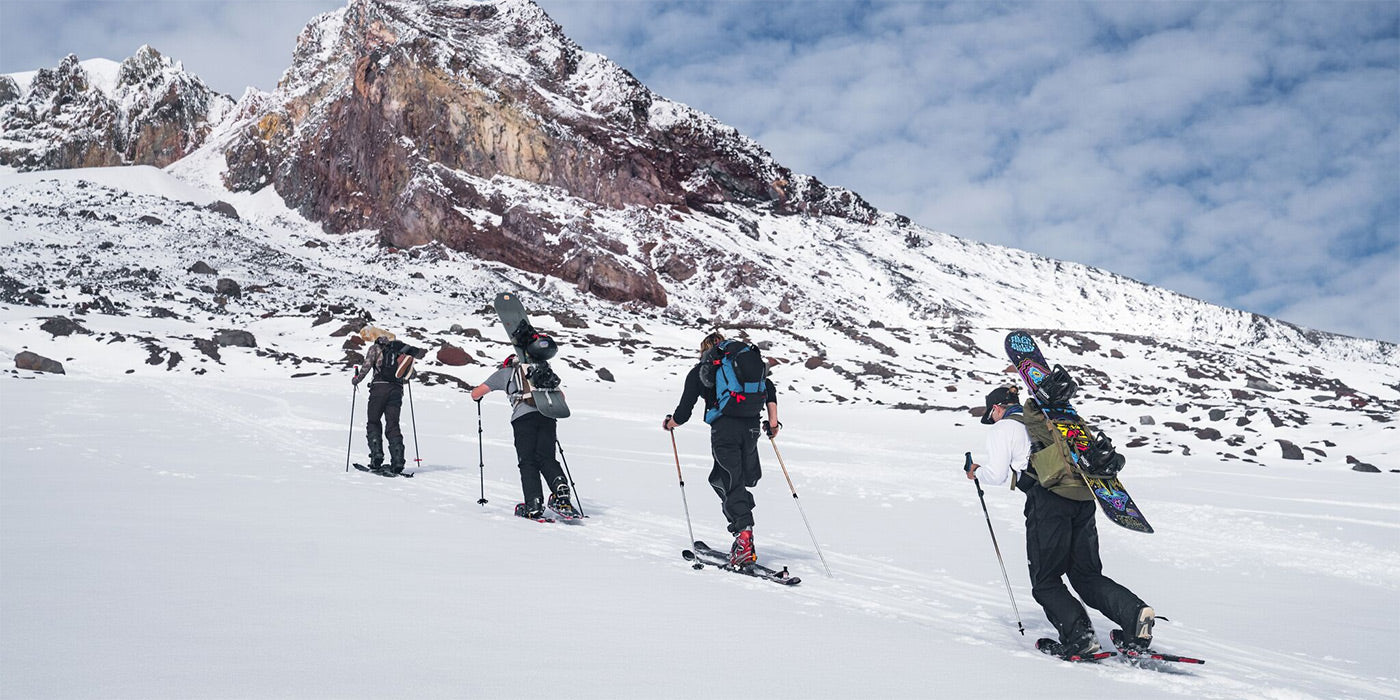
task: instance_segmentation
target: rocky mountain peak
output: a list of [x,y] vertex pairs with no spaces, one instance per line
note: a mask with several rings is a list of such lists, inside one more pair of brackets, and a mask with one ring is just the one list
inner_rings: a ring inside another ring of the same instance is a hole
[[80,60],[71,53],[54,68],[38,69],[23,84],[12,75],[0,80],[0,128],[5,136],[5,145],[0,146],[0,164],[23,170],[40,170],[119,165],[168,165],[201,145],[211,126],[223,119],[232,106],[232,99],[211,90],[196,76],[185,72],[181,64],[144,45],[132,56],[119,64],[103,59]]
[[123,61],[120,65],[117,81],[118,85],[124,87],[135,87],[151,82],[162,81],[167,74],[184,74],[183,65],[167,57],[148,45],[143,45],[130,57]]
[[[388,246],[409,247],[434,241],[524,270],[561,277],[608,299],[667,305],[659,269],[693,275],[692,262],[653,257],[661,242],[621,240],[585,215],[592,210],[634,211],[640,228],[660,230],[676,215],[729,216],[718,210],[728,206],[771,215],[811,214],[871,222],[879,214],[852,193],[828,187],[777,164],[761,146],[709,116],[656,95],[607,58],[581,50],[538,6],[525,0],[402,2],[395,0],[352,0],[344,9],[315,18],[300,35],[293,62],[272,97],[273,110],[243,122],[239,137],[225,147],[229,188],[254,191],[270,183],[289,204],[335,233],[374,228]],[[515,182],[546,188],[523,199]],[[753,269],[746,283],[761,283],[767,271]]]

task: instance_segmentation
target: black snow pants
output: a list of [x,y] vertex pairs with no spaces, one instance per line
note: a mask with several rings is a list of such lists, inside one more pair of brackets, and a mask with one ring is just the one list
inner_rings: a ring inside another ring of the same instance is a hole
[[1124,630],[1133,631],[1139,610],[1146,604],[1125,587],[1103,575],[1095,519],[1097,504],[1095,500],[1077,501],[1058,496],[1037,484],[1029,488],[1025,510],[1029,569],[1033,595],[1059,633],[1061,642],[1073,643],[1094,631],[1084,607],[1067,589],[1062,577],[1068,575],[1070,584],[1086,604],[1102,613]]
[[404,390],[401,384],[389,382],[373,382],[370,386],[366,432],[371,465],[381,465],[384,458],[383,443],[381,436],[381,417],[383,421],[382,434],[388,439],[391,467],[401,470],[405,463],[403,438],[400,426],[400,416]]
[[728,529],[732,534],[754,525],[752,512],[755,506],[754,498],[748,489],[756,485],[762,475],[757,446],[760,430],[758,417],[748,418],[721,416],[711,425],[711,445],[714,464],[708,481],[722,500],[722,511],[728,521]]
[[527,504],[537,500],[543,503],[543,495],[540,479],[543,475],[552,493],[558,484],[567,482],[559,462],[554,458],[557,432],[557,420],[532,411],[514,420],[512,424],[524,499]]

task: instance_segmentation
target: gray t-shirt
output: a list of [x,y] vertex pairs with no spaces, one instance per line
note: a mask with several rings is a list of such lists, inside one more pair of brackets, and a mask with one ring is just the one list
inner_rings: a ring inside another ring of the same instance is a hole
[[502,367],[488,377],[483,384],[494,391],[506,391],[513,408],[511,418],[512,422],[526,414],[539,411],[522,399],[522,393],[515,367]]

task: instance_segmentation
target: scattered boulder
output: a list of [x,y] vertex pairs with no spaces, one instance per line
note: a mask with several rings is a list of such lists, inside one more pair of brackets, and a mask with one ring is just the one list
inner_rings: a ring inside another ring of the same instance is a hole
[[160,225],[164,223],[162,219],[152,215],[143,215],[137,220],[141,223],[149,225]]
[[1288,460],[1303,460],[1304,456],[1301,449],[1296,445],[1290,441],[1282,439],[1277,439],[1282,451],[1282,458]]
[[[335,331],[331,333],[331,337],[340,337],[350,335],[357,337],[359,332],[365,327],[366,323],[363,321],[352,321],[345,324]],[[320,325],[325,322],[319,318],[313,323],[313,327]]]
[[1283,390],[1261,379],[1253,378],[1249,378],[1246,383],[1247,388],[1259,391],[1278,392]]
[[1347,463],[1351,465],[1352,470],[1367,473],[1381,473],[1382,470],[1371,464],[1359,461],[1354,456],[1348,455],[1346,459]]
[[1226,415],[1226,411],[1222,409],[1211,409],[1208,414],[1210,421],[1219,421],[1223,419]]
[[214,341],[200,338],[196,338],[193,342],[197,349],[210,358],[217,362],[221,362],[219,350],[219,344]]
[[215,290],[217,294],[230,298],[240,298],[242,294],[241,286],[237,282],[230,278],[221,278],[217,281]]
[[207,210],[212,211],[226,217],[236,220],[240,219],[239,215],[235,208],[230,204],[221,200],[217,200],[204,207]]
[[196,262],[187,269],[187,272],[199,274],[213,275],[217,274],[217,270],[201,260]]
[[443,364],[451,366],[462,366],[472,364],[476,364],[476,361],[463,349],[451,344],[444,343],[438,350],[436,354],[436,360]]
[[596,371],[599,378],[608,382],[615,382],[615,377],[610,371],[605,368],[598,368]]
[[41,330],[48,332],[53,336],[67,336],[74,333],[85,334],[91,334],[91,332],[85,328],[79,323],[71,319],[64,317],[50,317],[40,327]]
[[1144,415],[1139,417],[1139,425],[1154,425],[1155,421],[1152,416],[1148,415]]
[[253,334],[247,331],[241,330],[220,330],[215,333],[213,337],[213,342],[222,347],[234,346],[239,347],[257,347],[257,343]]
[[22,351],[15,356],[15,368],[49,373],[66,374],[61,363],[29,351]]
[[1217,440],[1221,439],[1222,435],[1219,430],[1212,428],[1204,428],[1195,431],[1195,434],[1198,439],[1207,440]]
[[805,361],[804,366],[808,369],[815,369],[822,366],[826,360],[821,356],[814,356]]

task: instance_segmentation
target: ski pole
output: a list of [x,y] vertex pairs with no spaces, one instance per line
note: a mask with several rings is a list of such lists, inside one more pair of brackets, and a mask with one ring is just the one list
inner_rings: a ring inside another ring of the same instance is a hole
[[[1024,636],[1025,632],[1014,597],[1005,568],[1003,559],[998,546],[985,502],[983,490],[980,485],[980,481],[974,475],[973,480],[984,512],[993,544],[1003,577],[1017,620],[1019,632]],[[971,472],[972,457],[969,451],[965,455],[965,472]]]
[[488,501],[484,495],[484,467],[483,434],[481,412],[481,399],[476,399],[478,418],[478,435],[479,457],[479,474],[481,493],[481,497],[478,501],[479,504],[484,506]]
[[[678,451],[673,430],[668,430],[671,436],[679,484],[684,506],[687,526],[689,535],[688,546],[693,547],[696,541],[693,533],[693,529],[688,508],[688,502],[685,495],[683,477],[679,460]],[[691,567],[697,569],[702,568],[702,564],[698,562]],[[666,420],[669,422],[673,416],[667,415]]]
[[809,522],[783,460],[781,454],[776,445],[773,435],[765,422],[764,428],[768,435],[770,442],[776,455],[788,484],[794,500],[802,517],[827,575],[831,577],[831,572]]
[[573,503],[580,516],[587,517],[581,507],[581,503],[578,497],[576,486],[569,470],[562,445],[556,436],[556,445],[559,452],[564,471],[568,480],[573,498]]
[[[413,436],[415,448],[415,459],[416,467],[421,467],[421,461],[416,431],[416,420],[413,403],[411,386],[413,375],[410,375],[406,382],[408,386],[408,392],[410,407],[410,415],[413,432]],[[417,375],[415,370],[414,375]]]
[[[353,420],[357,394],[358,384],[352,384],[352,408],[351,412],[349,433],[347,439],[347,454],[345,471],[348,473],[350,465],[350,461],[351,443],[353,439]],[[359,365],[355,365],[355,373],[358,374]]]

